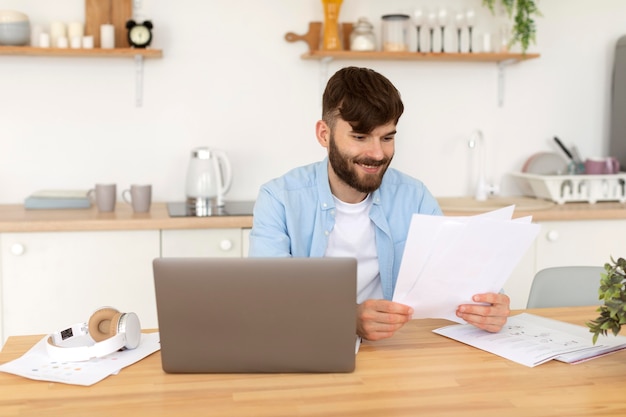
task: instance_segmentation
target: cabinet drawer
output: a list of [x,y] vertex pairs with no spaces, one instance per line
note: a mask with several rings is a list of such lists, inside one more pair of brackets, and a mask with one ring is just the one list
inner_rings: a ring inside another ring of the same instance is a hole
[[2,256],[2,290],[1,317],[4,328],[4,338],[14,335],[50,333],[68,325],[87,320],[94,311],[103,306],[111,306],[123,312],[131,311],[138,314],[143,328],[157,328],[157,319],[152,270],[152,260],[159,256],[159,234],[157,230],[144,231],[54,232],[28,233],[5,233],[0,236],[0,245]]
[[611,255],[615,258],[626,256],[626,236],[621,231],[626,230],[626,220],[595,220],[571,222],[567,221],[553,222],[541,222],[542,229],[537,241],[537,254],[536,267],[537,271],[547,267],[584,265],[601,266],[610,261]]
[[242,257],[243,253],[243,244],[242,229],[238,228],[232,229],[201,229],[179,230],[161,230],[161,255],[164,257]]

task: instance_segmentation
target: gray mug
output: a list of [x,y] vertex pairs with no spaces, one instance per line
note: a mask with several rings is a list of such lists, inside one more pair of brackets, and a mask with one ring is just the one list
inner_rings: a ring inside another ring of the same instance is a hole
[[94,189],[89,190],[88,195],[90,198],[94,199],[98,209],[101,212],[110,212],[114,211],[116,202],[116,184],[96,184]]
[[124,190],[122,193],[122,197],[124,201],[132,206],[134,212],[149,212],[151,204],[152,185],[131,185],[129,189]]

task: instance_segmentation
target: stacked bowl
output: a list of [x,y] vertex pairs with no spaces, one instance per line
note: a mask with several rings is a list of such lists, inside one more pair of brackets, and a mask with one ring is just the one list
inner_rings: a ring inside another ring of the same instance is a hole
[[25,14],[17,11],[7,10],[0,10],[0,45],[18,46],[27,45],[30,41],[30,24],[28,16]]

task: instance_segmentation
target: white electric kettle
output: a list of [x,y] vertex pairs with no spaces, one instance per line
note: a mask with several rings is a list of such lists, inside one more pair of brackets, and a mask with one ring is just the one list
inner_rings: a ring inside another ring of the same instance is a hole
[[209,147],[199,147],[192,150],[186,178],[186,189],[187,205],[194,211],[196,215],[210,215],[216,209],[224,206],[224,197],[230,188],[232,180],[232,175],[230,162],[226,155],[223,151],[207,148]]

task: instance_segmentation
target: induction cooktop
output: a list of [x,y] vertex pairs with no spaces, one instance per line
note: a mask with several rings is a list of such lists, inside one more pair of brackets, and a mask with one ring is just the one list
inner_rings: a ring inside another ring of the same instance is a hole
[[184,202],[171,202],[167,203],[168,212],[170,217],[198,217],[221,216],[251,216],[253,213],[254,201],[226,201],[224,207],[216,208],[211,208],[202,212],[198,212],[195,206],[191,206]]

